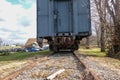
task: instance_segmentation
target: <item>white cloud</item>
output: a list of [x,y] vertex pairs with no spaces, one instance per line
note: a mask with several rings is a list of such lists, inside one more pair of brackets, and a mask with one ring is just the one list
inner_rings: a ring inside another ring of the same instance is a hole
[[[24,8],[20,5],[13,5],[8,2],[5,0],[1,0],[0,3],[0,19],[2,19],[5,21],[0,21],[0,37],[3,38],[8,39],[12,39],[14,35],[14,40],[14,41],[27,42],[24,40],[28,40],[27,39],[32,37],[36,37],[36,4],[34,3],[31,8],[27,9]],[[27,18],[26,19],[25,21],[23,17]],[[5,31],[5,30],[9,30],[10,31]],[[16,35],[18,36],[15,37],[15,35]],[[27,27],[25,26],[26,24],[27,26]]]

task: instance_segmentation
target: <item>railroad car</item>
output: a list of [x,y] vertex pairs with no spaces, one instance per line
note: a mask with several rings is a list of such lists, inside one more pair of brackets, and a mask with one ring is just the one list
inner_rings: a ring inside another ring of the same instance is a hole
[[37,0],[37,41],[40,46],[42,46],[42,41],[43,39],[47,39],[49,44],[49,49],[52,51],[58,51],[62,49],[69,49],[73,51],[78,49],[80,42],[81,39],[85,37],[87,37],[91,35],[91,24],[90,7],[90,0]]

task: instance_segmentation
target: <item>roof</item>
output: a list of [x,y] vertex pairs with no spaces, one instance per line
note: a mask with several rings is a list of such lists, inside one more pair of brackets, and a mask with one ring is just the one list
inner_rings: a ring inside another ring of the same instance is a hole
[[[25,47],[31,47],[33,43],[37,43],[37,39],[35,38],[29,38],[25,44]],[[47,40],[43,39],[43,44],[48,42],[47,41]]]
[[36,38],[29,38],[25,44],[25,47],[30,47],[31,45],[32,44],[38,41],[37,40]]

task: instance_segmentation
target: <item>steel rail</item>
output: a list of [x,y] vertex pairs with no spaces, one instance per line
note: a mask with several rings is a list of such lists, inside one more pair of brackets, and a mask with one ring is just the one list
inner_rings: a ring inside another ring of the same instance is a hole
[[[99,76],[97,75],[91,70],[89,68],[83,60],[79,58],[79,56],[75,53],[77,52],[73,52],[73,54],[80,63],[84,66],[85,70],[86,72],[87,70],[88,75],[94,79],[92,80],[101,80]],[[87,76],[85,76],[83,80],[87,80],[86,79],[85,77]]]
[[23,72],[36,66],[38,62],[39,63],[47,60],[49,59],[47,58],[53,54],[51,52],[50,54],[42,58],[39,58],[30,62],[29,63],[29,64],[19,70],[15,71],[11,73],[9,74],[11,75],[8,75],[1,79],[4,80],[11,80],[17,77]]

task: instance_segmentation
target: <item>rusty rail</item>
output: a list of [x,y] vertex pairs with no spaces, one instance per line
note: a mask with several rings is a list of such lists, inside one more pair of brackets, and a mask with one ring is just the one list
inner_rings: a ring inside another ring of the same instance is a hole
[[[101,80],[99,76],[97,75],[91,70],[89,68],[82,59],[79,58],[75,52],[73,53],[74,55],[85,68],[85,72],[86,70],[88,74],[89,72],[89,75],[93,77],[93,80]],[[84,80],[86,80],[85,78]]]
[[[12,74],[8,75],[1,80],[11,80],[15,78],[21,74],[23,72],[31,68],[32,68],[37,65],[37,63],[47,60],[48,60],[48,56],[38,59],[36,59],[36,60],[31,62],[26,66],[21,69],[11,73]],[[50,56],[50,55],[49,54],[49,56]]]

